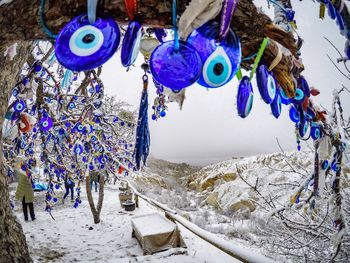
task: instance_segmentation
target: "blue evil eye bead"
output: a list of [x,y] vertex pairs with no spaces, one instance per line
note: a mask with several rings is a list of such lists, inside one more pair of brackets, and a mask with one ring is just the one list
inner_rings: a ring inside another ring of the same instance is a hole
[[238,113],[241,118],[244,118],[248,116],[251,111],[253,103],[253,90],[252,85],[249,79],[249,77],[245,76],[244,76],[240,82],[238,89],[237,102],[237,107]]
[[328,169],[329,165],[329,161],[327,160],[323,160],[321,164],[321,169],[324,170]]
[[26,107],[26,105],[24,101],[22,100],[18,100],[14,103],[13,107],[14,111],[20,113],[24,111]]
[[52,199],[55,204],[58,200],[58,199],[59,198],[55,197]]
[[295,93],[295,97],[293,99],[293,103],[296,104],[302,104],[305,99],[305,94],[302,89],[298,88],[297,88]]
[[43,131],[49,131],[53,126],[53,122],[51,118],[49,117],[44,117],[40,120],[39,124],[40,122],[40,126]]
[[338,172],[340,169],[340,165],[335,161],[333,161],[331,165],[331,169],[335,172]]
[[292,122],[297,123],[300,121],[300,117],[298,112],[294,106],[291,106],[289,112],[289,116]]
[[128,67],[132,65],[135,61],[139,52],[140,46],[140,42],[142,34],[141,25],[139,22],[133,20],[129,22],[128,27],[126,32],[122,43],[121,54],[121,58],[122,64],[124,67]]
[[25,87],[29,82],[29,78],[28,77],[25,77],[22,79],[22,83]]
[[281,103],[285,105],[289,105],[291,103],[291,99],[289,98],[288,97],[283,89],[283,88],[278,85],[276,86],[278,86],[278,90],[281,98]]
[[313,123],[312,123],[311,127],[311,131],[310,134],[313,140],[316,140],[322,137],[322,133],[321,126],[317,124]]
[[76,108],[76,106],[74,102],[70,102],[68,105],[69,110],[70,109],[72,109]]
[[99,109],[102,105],[102,101],[98,100],[94,102],[93,105],[95,109]]
[[276,95],[273,101],[270,105],[272,114],[277,120],[281,114],[282,107],[281,98],[281,97],[278,90],[276,91]]
[[167,41],[158,46],[153,52],[150,59],[150,69],[154,79],[159,83],[174,90],[180,90],[191,85],[197,81],[200,76],[202,68],[202,62],[200,56],[193,46],[183,41],[179,41],[179,48],[176,52],[174,48],[174,41]]
[[313,120],[316,116],[316,114],[312,108],[311,107],[307,107],[305,114],[305,115],[309,120]]
[[307,133],[309,126],[309,122],[307,121],[302,121],[304,122],[299,122],[298,125],[298,129],[300,137],[304,137]]
[[82,132],[84,128],[84,126],[80,123],[79,122],[76,126],[77,130],[80,132]]
[[196,49],[200,56],[203,64],[202,73],[197,83],[208,88],[217,88],[229,82],[235,75],[240,65],[241,59],[241,48],[239,39],[230,28],[225,38],[219,42],[216,40],[220,30],[220,24],[214,21],[212,21],[202,26],[198,29],[192,32],[187,41]]
[[59,184],[55,184],[55,188],[56,190],[60,189],[60,185]]
[[69,22],[61,31],[56,39],[55,52],[56,57],[60,64],[73,71],[79,71],[90,70],[100,66],[106,62],[114,54],[118,47],[120,40],[120,31],[115,21],[111,18],[97,18],[94,24],[90,24],[86,15],[80,15]]
[[19,93],[19,90],[16,88],[14,88],[12,92],[12,95],[15,97],[17,97]]
[[310,97],[310,89],[308,83],[304,77],[302,76],[301,75],[298,79],[298,86],[304,93],[307,97]]
[[79,144],[78,144],[74,146],[73,150],[76,155],[81,155],[83,152],[83,147]]
[[263,64],[259,66],[256,74],[257,84],[260,94],[265,103],[270,104],[271,104],[274,99],[276,95],[276,83],[274,78],[265,65],[264,66]]
[[332,1],[328,1],[327,8],[328,6],[328,14],[330,17],[330,18],[334,20],[336,17],[336,12],[334,7],[332,3]]

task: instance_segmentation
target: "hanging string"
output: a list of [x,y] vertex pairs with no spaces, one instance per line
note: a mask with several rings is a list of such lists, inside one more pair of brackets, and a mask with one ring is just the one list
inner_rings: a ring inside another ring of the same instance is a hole
[[87,3],[88,15],[88,19],[90,24],[94,24],[96,20],[96,12],[98,1],[99,0],[88,0]]
[[45,20],[45,5],[46,1],[44,0],[40,0],[39,15],[39,23],[43,30],[48,36],[49,38],[56,39],[57,37],[57,35],[52,33],[52,32],[48,27]]
[[177,19],[177,4],[176,0],[173,0],[172,9],[172,20],[173,24],[174,38],[174,50],[176,53],[179,49],[179,40],[178,36]]

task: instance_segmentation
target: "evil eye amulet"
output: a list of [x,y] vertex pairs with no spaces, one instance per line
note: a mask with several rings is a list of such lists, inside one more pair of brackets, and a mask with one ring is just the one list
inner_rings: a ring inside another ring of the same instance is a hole
[[237,108],[239,116],[243,118],[247,117],[251,111],[253,102],[253,92],[252,85],[248,77],[244,76],[240,82],[238,89],[237,102]]
[[200,76],[202,67],[202,62],[200,56],[194,47],[188,43],[179,40],[179,48],[176,52],[174,48],[174,41],[167,41],[158,46],[153,52],[150,59],[150,69],[154,79],[159,83],[173,90],[180,90],[191,85],[197,81]]
[[60,64],[73,71],[79,71],[90,70],[100,66],[108,60],[114,54],[118,47],[120,40],[120,32],[118,26],[112,18],[97,18],[94,24],[90,24],[86,15],[82,15],[75,18],[66,25],[59,34],[57,40],[56,38],[55,51],[56,57]]
[[197,83],[208,88],[217,88],[229,82],[235,75],[240,65],[241,59],[241,46],[238,38],[231,29],[223,40],[219,42],[216,39],[219,33],[220,26],[216,21],[212,21],[207,23],[198,29],[192,32],[187,41],[189,43],[197,50],[202,60],[203,66],[202,73]]
[[317,124],[312,124],[311,129],[311,130],[310,134],[313,140],[316,140],[322,137],[322,133],[321,126]]
[[128,67],[132,65],[135,61],[139,52],[140,46],[140,42],[142,34],[141,25],[139,22],[135,21],[131,21],[129,24],[123,40],[121,52],[121,58],[122,64],[124,67]]
[[293,103],[296,104],[302,104],[305,99],[306,95],[302,89],[301,88],[297,88],[295,93],[295,97],[293,99]]
[[274,78],[265,65],[264,66],[263,64],[259,66],[256,74],[257,84],[260,94],[265,103],[270,104],[272,103],[275,97],[276,93],[276,82]]
[[281,98],[281,97],[278,90],[276,91],[276,95],[273,101],[270,105],[272,114],[277,120],[281,114],[282,107]]

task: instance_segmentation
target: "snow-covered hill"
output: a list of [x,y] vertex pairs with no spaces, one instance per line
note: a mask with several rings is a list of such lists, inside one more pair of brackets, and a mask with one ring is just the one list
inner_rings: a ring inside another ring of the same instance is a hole
[[[290,207],[293,196],[298,189],[308,188],[312,189],[312,182],[305,183],[307,179],[313,172],[313,162],[314,156],[312,152],[303,151],[299,152],[277,153],[229,160],[210,165],[196,170],[192,173],[176,177],[176,188],[169,178],[169,166],[163,170],[153,161],[151,166],[147,168],[140,174],[135,176],[133,181],[138,190],[150,197],[164,203],[197,225],[209,231],[217,234],[229,240],[252,247],[265,247],[264,253],[279,260],[288,260],[283,256],[287,252],[282,248],[284,235],[280,233],[291,231],[283,228],[281,218],[270,217],[275,212],[286,207]],[[310,210],[310,205],[292,207],[291,211],[286,212],[287,219],[308,224],[322,224],[326,221],[325,231],[327,238],[332,236],[335,230],[332,226],[333,214],[326,211],[330,197],[332,176],[327,176],[326,181],[326,192],[316,199],[318,209]],[[348,165],[343,165],[344,179],[350,178],[350,171]],[[349,189],[348,180],[342,180],[343,190],[348,193]],[[304,260],[292,254],[288,258],[295,262]],[[321,247],[330,245],[328,239]],[[311,214],[319,210],[316,218]],[[322,253],[330,253],[325,247]],[[304,193],[299,198],[304,199]],[[306,243],[309,237],[304,237]],[[309,259],[316,257],[311,255]]]

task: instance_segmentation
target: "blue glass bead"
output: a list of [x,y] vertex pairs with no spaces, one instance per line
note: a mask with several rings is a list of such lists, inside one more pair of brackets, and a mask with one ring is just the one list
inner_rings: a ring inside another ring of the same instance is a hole
[[132,65],[135,61],[139,52],[140,46],[140,42],[142,34],[142,28],[140,23],[134,20],[129,22],[127,30],[123,39],[123,41],[121,51],[121,58],[122,64],[124,67],[128,67]]

